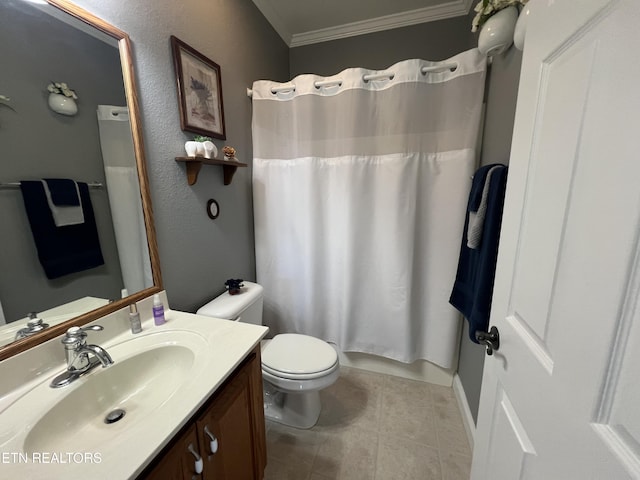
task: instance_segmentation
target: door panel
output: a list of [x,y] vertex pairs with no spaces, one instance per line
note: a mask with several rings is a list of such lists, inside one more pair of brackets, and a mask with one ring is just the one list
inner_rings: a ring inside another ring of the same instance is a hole
[[471,479],[513,480],[517,479],[566,480],[640,478],[640,382],[636,381],[640,357],[640,309],[636,309],[640,290],[639,245],[640,213],[640,62],[635,60],[640,42],[640,2],[633,0],[584,0],[578,4],[569,0],[532,0],[523,61],[491,316],[491,323],[500,329],[501,348],[485,365]]
[[609,361],[609,365],[603,384],[603,393],[597,409],[593,426],[605,445],[618,456],[619,460],[626,465],[628,470],[640,475],[640,409],[640,393],[637,388],[638,370],[640,363],[640,308],[640,259],[636,257],[633,262],[634,266],[627,289],[627,295],[620,314],[620,318]]
[[[491,448],[484,478],[507,478],[515,480],[523,478],[525,460],[536,453],[528,437],[527,433],[502,386],[499,386],[496,396],[497,401],[495,407],[493,429],[491,436]],[[498,447],[507,446],[506,451]]]
[[587,97],[589,73],[592,69],[594,45],[581,43],[551,56],[543,66],[539,94],[540,102],[533,141],[528,162],[528,180],[520,226],[520,242],[517,253],[511,300],[512,315],[526,326],[538,343],[546,348],[546,336],[549,319],[549,313],[559,251],[567,216],[567,208],[582,127],[580,123],[575,121],[575,112],[580,111]]

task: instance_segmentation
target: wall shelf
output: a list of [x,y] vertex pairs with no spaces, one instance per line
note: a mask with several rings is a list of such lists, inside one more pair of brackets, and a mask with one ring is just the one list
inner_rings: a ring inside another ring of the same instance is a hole
[[229,185],[238,167],[247,167],[247,164],[232,160],[223,160],[215,158],[208,159],[202,156],[196,156],[194,157],[176,157],[174,161],[185,163],[187,175],[188,184],[192,185],[196,184],[198,175],[202,165],[218,165],[223,167],[224,181],[224,185]]

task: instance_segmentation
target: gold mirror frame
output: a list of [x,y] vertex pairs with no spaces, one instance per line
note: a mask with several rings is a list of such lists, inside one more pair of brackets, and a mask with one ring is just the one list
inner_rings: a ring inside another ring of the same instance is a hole
[[48,328],[38,335],[21,339],[0,348],[0,361],[27,350],[64,333],[69,327],[86,324],[135,302],[141,300],[162,290],[162,283],[159,259],[147,173],[139,106],[132,59],[130,38],[127,34],[92,14],[66,0],[46,0],[48,4],[103,32],[117,40],[120,55],[126,99],[129,110],[133,141],[141,193],[142,207],[144,215],[154,286],[148,288],[77,317]]

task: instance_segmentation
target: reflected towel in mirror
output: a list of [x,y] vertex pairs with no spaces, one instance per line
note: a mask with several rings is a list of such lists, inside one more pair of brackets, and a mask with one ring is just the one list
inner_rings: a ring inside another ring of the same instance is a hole
[[70,179],[41,179],[47,201],[50,209],[56,226],[60,227],[85,223],[80,197],[79,189],[77,183]]
[[68,274],[93,268],[104,264],[91,201],[87,184],[82,182],[77,182],[85,223],[61,227],[57,227],[50,209],[42,182],[38,181],[21,181],[21,191],[27,215],[37,250],[39,260],[43,267],[47,278],[54,279]]

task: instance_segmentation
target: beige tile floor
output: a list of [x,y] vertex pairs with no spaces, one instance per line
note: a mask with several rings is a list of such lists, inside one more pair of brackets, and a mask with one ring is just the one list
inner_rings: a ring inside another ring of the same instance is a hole
[[267,447],[268,463],[264,480],[468,480],[471,460],[471,453],[457,403],[451,388],[343,367],[340,378],[335,384],[321,392],[323,408],[318,423],[310,430],[300,430],[267,421]]

